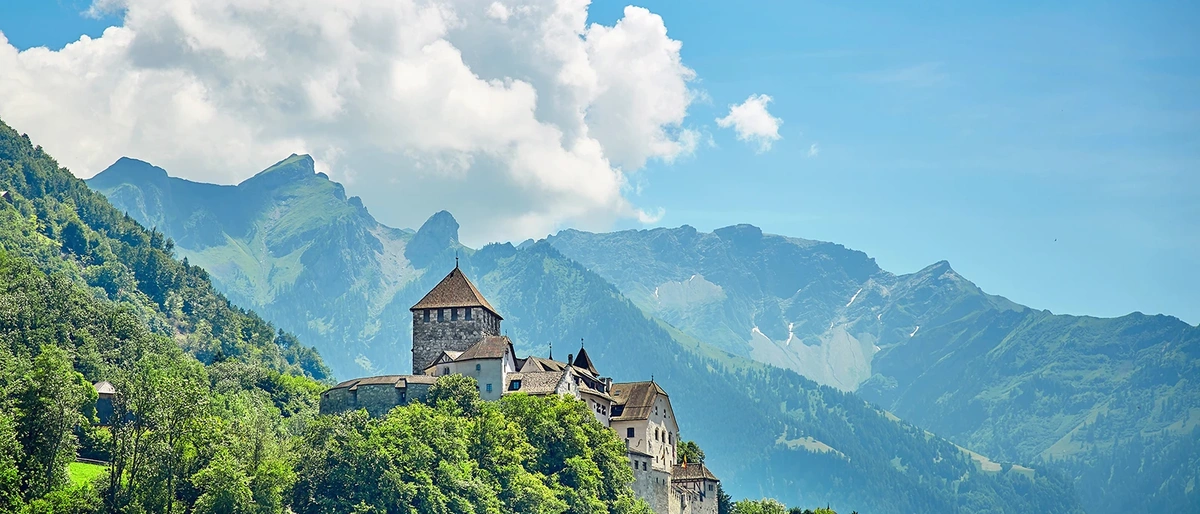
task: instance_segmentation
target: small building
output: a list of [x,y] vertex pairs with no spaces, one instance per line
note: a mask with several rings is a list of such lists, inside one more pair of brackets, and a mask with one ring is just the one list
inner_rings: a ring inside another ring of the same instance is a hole
[[670,513],[709,514],[717,514],[719,479],[702,463],[689,463],[685,462],[674,467],[671,477],[673,499],[670,508]]
[[436,380],[435,377],[424,375],[385,375],[347,380],[322,393],[319,410],[321,414],[331,414],[353,410],[364,409],[373,417],[383,416],[393,408],[424,397]]
[[98,422],[99,426],[110,426],[111,420],[113,413],[113,400],[116,393],[115,387],[109,381],[101,381],[94,384],[94,387],[97,393],[96,410]]

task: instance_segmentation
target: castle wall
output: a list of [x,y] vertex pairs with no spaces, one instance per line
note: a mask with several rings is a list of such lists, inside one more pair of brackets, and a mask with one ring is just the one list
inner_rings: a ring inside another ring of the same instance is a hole
[[656,514],[670,514],[671,492],[670,473],[655,468],[650,465],[651,459],[637,454],[629,454],[634,471],[634,481],[630,486],[637,497],[645,500]]
[[709,480],[689,480],[685,481],[674,481],[672,484],[670,510],[670,514],[717,514],[718,497],[716,490],[717,482]]
[[354,392],[348,388],[332,389],[323,394],[320,403],[320,414],[334,414],[353,410],[364,409],[373,417],[380,417],[387,414],[394,407],[423,399],[432,385],[426,384],[409,383],[407,388],[397,388],[392,384],[359,385]]
[[[465,351],[472,345],[487,335],[499,336],[500,319],[481,307],[473,307],[471,320],[466,320],[466,308],[424,309],[413,311],[413,374],[421,374],[444,350]],[[442,311],[442,321],[438,321],[438,311]],[[428,321],[424,320],[428,311]]]

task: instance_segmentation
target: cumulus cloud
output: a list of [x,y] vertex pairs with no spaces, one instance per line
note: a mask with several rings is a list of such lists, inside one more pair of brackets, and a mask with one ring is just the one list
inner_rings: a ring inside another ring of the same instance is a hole
[[820,148],[818,143],[812,143],[807,154],[808,157],[817,157],[820,152]]
[[93,39],[86,36],[58,51],[38,48],[19,51],[0,37],[0,118],[30,136],[80,176],[91,176],[123,155],[138,157],[193,180],[235,183],[293,152],[312,154],[320,170],[343,182],[385,223],[411,227],[438,209],[449,209],[460,219],[467,242],[543,235],[565,224],[602,229],[619,218],[653,221],[661,212],[645,212],[627,199],[631,175],[651,160],[670,161],[694,151],[700,136],[684,122],[695,95],[688,85],[696,76],[680,59],[681,42],[671,39],[661,17],[645,9],[628,6],[614,26],[587,25],[587,0],[97,0],[92,11],[124,9],[124,23]]
[[737,139],[757,145],[757,151],[761,153],[771,149],[772,143],[782,138],[778,132],[780,125],[784,122],[779,118],[772,116],[767,109],[767,104],[773,100],[770,96],[763,94],[749,96],[742,104],[730,106],[730,111],[726,116],[715,120],[720,128],[734,128]]

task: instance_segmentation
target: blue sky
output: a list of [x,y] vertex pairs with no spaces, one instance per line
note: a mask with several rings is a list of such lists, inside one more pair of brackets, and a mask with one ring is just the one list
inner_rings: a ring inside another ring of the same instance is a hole
[[[906,274],[943,259],[986,291],[1053,312],[1113,316],[1135,311],[1172,314],[1195,325],[1200,315],[1200,93],[1200,10],[1195,3],[1006,2],[1002,3],[923,2],[917,6],[878,2],[683,2],[640,2],[664,19],[670,37],[682,42],[682,61],[698,75],[692,87],[705,95],[689,109],[686,121],[713,141],[669,164],[656,159],[630,177],[639,189],[629,199],[638,206],[665,210],[659,226],[691,225],[704,230],[736,223],[752,223],[769,232],[832,241],[869,253],[887,270]],[[95,38],[121,18],[91,19],[81,15],[88,3],[74,0],[35,2],[0,0],[0,31],[19,49],[45,45],[54,50],[86,33]],[[783,120],[779,141],[762,154],[715,125],[731,106],[756,93],[771,95],[770,112]],[[624,2],[596,1],[588,19],[610,26],[621,16]],[[617,227],[642,227],[628,220]]]

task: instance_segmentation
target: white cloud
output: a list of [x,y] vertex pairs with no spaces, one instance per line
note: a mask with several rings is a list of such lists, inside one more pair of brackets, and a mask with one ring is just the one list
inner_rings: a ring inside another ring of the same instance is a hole
[[695,75],[679,58],[681,43],[668,37],[663,19],[645,9],[629,6],[614,26],[587,25],[587,0],[103,0],[95,1],[93,12],[124,9],[124,23],[93,39],[86,36],[58,51],[36,48],[19,52],[0,37],[0,118],[30,136],[80,176],[91,176],[123,155],[141,158],[192,180],[235,183],[293,152],[313,154],[321,170],[342,181],[385,223],[412,227],[437,209],[450,209],[462,223],[465,240],[478,243],[486,238],[521,239],[545,234],[565,224],[602,229],[618,218],[653,220],[659,212],[646,213],[628,201],[629,176],[650,160],[670,161],[693,152],[703,138],[684,122],[696,94],[688,87]]
[[756,144],[759,153],[769,150],[774,142],[782,138],[777,131],[783,122],[780,118],[772,116],[767,109],[767,105],[772,99],[769,95],[762,94],[749,96],[742,104],[730,106],[729,114],[716,120],[719,127],[726,128],[734,128],[737,139]]
[[807,154],[810,158],[818,156],[820,152],[820,148],[818,143],[812,143]]

